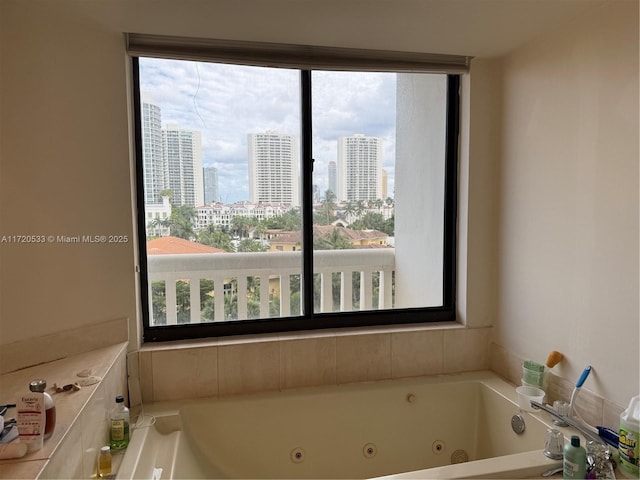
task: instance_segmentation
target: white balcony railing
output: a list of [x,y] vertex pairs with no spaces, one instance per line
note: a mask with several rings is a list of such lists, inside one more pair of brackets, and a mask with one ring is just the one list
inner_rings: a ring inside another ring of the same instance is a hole
[[[149,292],[150,306],[155,306],[151,287],[156,282],[164,282],[164,305],[150,308],[150,325],[163,324],[178,324],[178,281],[188,285],[189,293],[188,323],[199,323],[203,322],[201,308],[201,280],[212,280],[216,292],[224,292],[225,285],[234,284],[237,295],[237,315],[231,316],[225,310],[224,295],[216,293],[213,297],[215,319],[240,320],[249,318],[248,303],[250,278],[259,282],[259,318],[270,317],[270,298],[275,295],[279,298],[279,317],[288,317],[291,313],[292,276],[300,275],[302,268],[302,252],[269,252],[265,253],[226,253],[202,254],[148,255]],[[392,308],[392,277],[394,270],[395,249],[390,248],[370,249],[320,250],[314,253],[314,269],[320,284],[320,312],[334,311],[333,288],[334,273],[340,274],[340,300],[339,311],[354,311],[353,296],[353,273],[359,273],[359,282],[358,310]],[[165,317],[161,321],[153,316],[156,309],[161,308]],[[377,291],[377,304],[374,306],[374,287]]]

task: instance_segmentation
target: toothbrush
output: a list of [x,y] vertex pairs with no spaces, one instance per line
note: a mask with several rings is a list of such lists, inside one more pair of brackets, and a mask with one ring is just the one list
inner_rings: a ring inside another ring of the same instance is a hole
[[569,405],[569,415],[572,416],[573,412],[574,401],[577,394],[589,375],[592,369],[591,364],[584,369],[575,386],[572,393]]
[[592,368],[589,364],[583,371],[575,386],[576,390],[577,389],[581,388],[583,384],[589,375],[591,371]]
[[597,426],[596,429],[600,438],[608,444],[612,446],[617,449],[619,446],[619,433],[607,427]]
[[[606,427],[601,426],[593,427],[582,420],[585,427],[595,433],[604,441],[608,444],[618,449],[619,437],[618,432]],[[570,404],[571,410],[571,416],[573,413],[573,406],[575,397],[582,386],[590,374],[592,368],[589,364],[583,371],[576,384],[571,396]],[[576,417],[580,418],[579,415]]]

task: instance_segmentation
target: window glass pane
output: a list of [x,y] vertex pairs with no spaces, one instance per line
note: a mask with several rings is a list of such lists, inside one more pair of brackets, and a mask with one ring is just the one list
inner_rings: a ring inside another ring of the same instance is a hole
[[312,72],[314,183],[314,304],[316,312],[327,312],[419,307],[443,306],[443,266],[446,99],[447,75],[358,72]]
[[300,73],[292,70],[160,59],[139,58],[144,208],[148,215],[146,223],[150,326],[228,321],[300,315],[300,278],[302,270],[299,236],[301,225],[300,190]]

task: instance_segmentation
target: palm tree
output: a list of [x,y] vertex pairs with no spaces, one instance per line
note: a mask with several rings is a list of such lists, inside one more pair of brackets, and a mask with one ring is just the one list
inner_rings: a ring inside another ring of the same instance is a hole
[[234,216],[231,222],[231,231],[241,238],[246,238],[251,227],[257,225],[257,219],[252,217]]
[[189,240],[195,237],[194,226],[194,221],[197,216],[196,208],[186,205],[183,205],[172,208],[171,215],[169,221],[170,222],[169,226],[171,235],[177,237]]
[[326,236],[322,236],[315,232],[314,233],[314,250],[324,250],[347,249],[352,249],[353,245],[349,241],[341,232],[339,226],[331,230]]
[[345,207],[345,213],[348,221],[351,222],[353,221],[353,218],[356,212],[356,205],[351,201],[347,201]]
[[231,237],[218,226],[210,224],[198,233],[198,242],[203,244],[222,249],[228,252],[233,252],[234,248],[231,242]]
[[331,223],[335,217],[336,201],[336,196],[331,190],[327,190],[322,204],[321,211],[322,223],[327,225]]
[[241,240],[238,245],[237,252],[263,252],[267,251],[269,247],[263,244],[256,240],[248,238],[244,238],[246,239]]

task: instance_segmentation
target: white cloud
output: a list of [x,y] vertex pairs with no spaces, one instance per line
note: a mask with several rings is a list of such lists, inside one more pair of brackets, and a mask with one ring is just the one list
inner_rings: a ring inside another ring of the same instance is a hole
[[[161,107],[163,124],[176,123],[182,128],[202,131],[203,164],[218,167],[221,197],[226,201],[244,200],[248,197],[247,176],[247,133],[270,130],[300,136],[300,95],[299,72],[294,70],[227,65],[158,59],[140,59],[141,92],[150,94],[153,102]],[[392,193],[395,147],[395,74],[337,72],[314,72],[312,77],[314,153],[315,160],[314,181],[324,191],[327,187],[327,166],[329,161],[336,160],[338,136],[360,133],[383,138],[384,151],[383,166],[389,173],[389,192]]]

